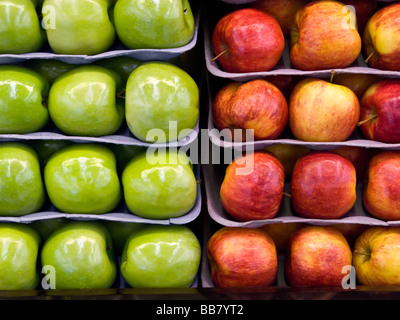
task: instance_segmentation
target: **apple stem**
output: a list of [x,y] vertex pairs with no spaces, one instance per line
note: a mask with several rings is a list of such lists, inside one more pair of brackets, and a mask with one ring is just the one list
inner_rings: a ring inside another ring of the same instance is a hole
[[358,122],[357,125],[360,126],[376,118],[377,118],[377,114],[374,114],[370,116],[363,120]]
[[42,101],[42,105],[46,107],[47,109],[48,107],[48,106],[46,101],[43,97]]
[[297,29],[293,26],[292,25],[289,29],[289,30],[299,33],[298,29]]
[[376,52],[374,49],[371,54],[366,58],[365,63],[368,63],[369,61]]
[[125,99],[125,96],[124,95],[126,91],[126,89],[124,89],[119,93],[117,93],[117,97],[123,99]]
[[330,79],[330,83],[333,83],[333,80],[335,73],[334,69],[333,71],[332,69]]
[[292,197],[291,194],[284,192],[283,191],[283,195],[291,198]]
[[196,183],[201,184],[202,182],[201,178],[200,180],[197,180]]
[[211,58],[211,62],[213,62],[219,58],[219,57],[228,52],[228,49],[227,49],[223,51],[216,56],[212,59]]

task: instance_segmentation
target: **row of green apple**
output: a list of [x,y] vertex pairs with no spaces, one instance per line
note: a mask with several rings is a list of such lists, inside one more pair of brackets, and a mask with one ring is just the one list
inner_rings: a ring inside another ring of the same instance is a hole
[[[124,281],[123,285],[141,288],[181,288],[191,286],[197,274],[200,262],[201,248],[196,234],[187,226],[174,226],[110,222],[104,223],[97,221],[49,221],[43,220],[32,224],[0,223],[0,249],[2,253],[0,260],[0,290],[49,289],[96,289],[120,286],[118,278],[121,274]],[[117,260],[121,256],[120,264]]]
[[55,208],[64,213],[79,214],[103,214],[112,212],[123,199],[130,213],[143,218],[152,219],[165,219],[182,216],[190,212],[197,199],[197,182],[190,159],[185,153],[176,150],[131,148],[123,146],[111,146],[96,144],[74,144],[66,142],[59,144],[36,140],[32,145],[38,150],[42,150],[40,158],[34,148],[22,142],[4,142],[0,144],[0,190],[0,215],[9,217],[26,215],[37,212],[43,207],[47,198]]
[[[304,224],[282,224],[267,225],[257,228],[223,227],[212,234],[207,243],[206,251],[211,273],[210,277],[215,286],[225,288],[244,287],[261,288],[276,285],[279,269],[284,275],[286,285],[293,287],[337,287],[345,289],[356,289],[358,285],[381,286],[396,286],[400,284],[398,275],[400,271],[400,227],[386,227],[351,224],[342,224],[327,226],[320,226]],[[284,254],[283,264],[279,265],[278,254]]]
[[153,49],[176,48],[184,46],[192,40],[196,28],[191,6],[188,0],[151,0],[145,1],[123,0],[81,0],[77,1],[65,0],[7,0],[0,3],[0,53],[5,54],[17,54],[33,52],[43,49],[48,44],[53,52],[58,54],[81,55],[95,55],[107,51],[118,40],[129,49]]
[[[26,66],[8,65],[0,66],[0,134],[23,134],[40,131],[51,121],[62,133],[72,136],[85,136],[96,137],[114,134],[126,123],[131,133],[138,139],[149,143],[156,142],[166,142],[180,140],[189,134],[197,125],[199,113],[199,89],[197,83],[186,71],[169,62],[148,62],[140,64],[136,59],[122,58],[99,62],[100,65],[90,65],[76,66],[58,62],[30,62],[31,68]],[[170,130],[171,122],[176,126],[175,130]]]
[[290,38],[290,62],[298,70],[306,71],[340,69],[349,67],[359,58],[360,54],[365,53],[365,61],[370,67],[382,70],[400,71],[399,45],[400,33],[400,3],[396,2],[382,3],[378,6],[375,0],[358,1],[354,0],[332,1],[288,0],[284,2],[277,0],[257,0],[242,7],[224,11],[218,18],[212,33],[212,45],[216,60],[225,72],[240,73],[265,72],[274,69],[282,58],[285,47],[285,35]]

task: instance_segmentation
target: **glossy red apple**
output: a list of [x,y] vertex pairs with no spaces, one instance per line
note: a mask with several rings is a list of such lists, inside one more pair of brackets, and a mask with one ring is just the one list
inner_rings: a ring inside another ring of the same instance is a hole
[[316,70],[340,68],[345,68],[352,64],[358,57],[361,51],[361,39],[355,24],[357,19],[354,19],[353,25],[348,25],[347,11],[344,4],[336,1],[325,1],[323,0],[310,2],[296,12],[293,26],[290,33],[291,43],[290,57],[293,65],[298,69],[305,70]]
[[284,36],[278,22],[271,16],[259,10],[251,8],[242,8],[229,13],[222,17],[217,23],[214,29],[212,37],[212,43],[215,55],[223,70],[234,73],[255,72],[268,71],[274,68],[281,58],[285,44]]
[[324,151],[314,151],[304,156],[297,161],[293,171],[291,182],[291,198],[294,211],[299,215],[305,218],[324,219],[335,219],[343,217],[353,206],[356,200],[356,171],[351,161],[335,153]]
[[309,225],[296,230],[293,234],[289,242],[285,263],[285,276],[290,286],[297,287],[305,287],[332,286],[339,287],[342,285],[342,281],[346,274],[342,273],[343,267],[352,265],[352,251],[344,236],[336,229],[332,227],[313,226]]
[[299,223],[270,223],[272,224],[267,224],[260,227],[260,229],[266,232],[270,235],[274,242],[278,253],[283,253],[286,249],[289,242],[290,236],[291,238],[292,233],[304,225],[305,224]]
[[212,235],[207,244],[207,254],[211,269],[212,280],[217,287],[225,288],[244,287],[263,287],[272,285],[276,279],[277,271],[277,254],[275,245],[272,239],[267,233],[255,228],[243,228],[223,227]]
[[355,130],[359,121],[360,107],[359,100],[353,91],[344,86],[335,84],[321,79],[313,78],[308,78],[299,82],[295,87],[291,95],[289,103],[289,122],[290,128],[295,138],[303,141],[326,142],[339,142],[348,139]]
[[[277,87],[266,81],[261,79],[257,79],[242,84],[235,82],[229,84],[220,89],[213,101],[213,116],[216,127],[221,130],[226,129],[244,129],[242,130],[250,129],[254,130],[254,140],[263,140],[274,139],[280,136],[286,126],[288,117],[288,106],[285,97]],[[234,137],[233,131],[231,136]]]
[[361,106],[359,124],[364,135],[368,139],[388,143],[396,143],[400,142],[400,80],[396,79],[386,79],[378,82],[369,87],[361,100]]
[[396,71],[400,71],[400,3],[397,1],[378,10],[370,19],[366,25],[362,40],[366,58],[366,60],[371,67],[379,69]]
[[[255,151],[254,154],[246,155],[236,159],[232,163],[228,165],[220,191],[220,196],[221,202],[225,210],[230,216],[239,221],[245,221],[266,219],[270,219],[274,218],[280,209],[283,193],[285,176],[283,167],[279,160],[272,154],[266,151]],[[240,174],[243,172],[247,174]]]
[[257,0],[249,4],[252,7],[258,9],[273,16],[278,22],[281,27],[283,33],[285,37],[290,35],[290,28],[293,24],[294,20],[294,16],[298,10],[302,8],[307,2],[307,0]]
[[373,155],[377,152],[376,149],[352,146],[343,146],[338,148],[329,150],[336,153],[351,161],[354,166],[356,170],[357,180],[358,182],[364,178],[365,171],[369,161]]
[[363,202],[366,209],[371,215],[379,219],[386,220],[400,220],[400,151],[382,151],[370,159],[366,172],[365,180],[363,186]]

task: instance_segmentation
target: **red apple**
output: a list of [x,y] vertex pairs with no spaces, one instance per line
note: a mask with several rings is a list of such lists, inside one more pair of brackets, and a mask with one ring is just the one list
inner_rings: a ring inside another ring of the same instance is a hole
[[276,279],[277,271],[277,254],[274,242],[268,234],[256,228],[243,228],[223,227],[212,235],[207,244],[207,251],[208,259],[210,263],[212,279],[215,285],[222,288],[243,287],[263,287],[272,285]]
[[[221,130],[227,128],[232,130],[237,129],[250,129],[254,130],[254,140],[274,139],[280,136],[286,126],[288,117],[288,107],[287,102],[284,96],[278,88],[265,80],[259,79],[247,82],[242,84],[235,82],[229,84],[220,89],[213,101],[213,116],[216,127]],[[232,131],[232,137],[234,136]]]
[[388,143],[400,143],[400,80],[396,79],[386,79],[378,82],[369,87],[361,100],[360,120],[359,125],[361,128],[362,132],[367,139]]
[[249,3],[251,7],[258,9],[273,16],[278,22],[281,27],[283,33],[285,37],[290,35],[290,27],[293,25],[295,13],[307,3],[307,0],[256,0],[255,2]]
[[396,227],[369,227],[356,241],[353,251],[353,263],[356,273],[357,279],[361,285],[376,286],[400,286],[400,228]]
[[373,216],[379,219],[386,220],[400,220],[400,151],[381,151],[371,159],[366,170],[365,180],[363,186],[363,202],[366,210]]
[[356,172],[352,163],[345,158],[335,153],[324,151],[315,151],[308,154],[299,159],[296,163],[293,171],[291,183],[291,198],[294,211],[299,215],[305,218],[326,219],[335,219],[343,217],[353,206],[356,200]]
[[371,74],[356,74],[344,73],[342,74],[336,74],[333,79],[333,83],[345,86],[352,90],[357,96],[360,100],[368,88],[373,84],[383,79],[380,76]]
[[400,71],[400,3],[397,2],[380,9],[371,17],[366,26],[363,35],[363,45],[369,66],[379,69],[396,71]]
[[361,51],[361,38],[357,30],[356,25],[352,26],[346,24],[348,20],[348,12],[342,3],[334,1],[312,1],[297,11],[294,20],[294,24],[290,31],[291,45],[290,57],[293,65],[297,68],[303,70],[315,70],[339,68],[345,68],[352,64],[358,57]]
[[304,141],[327,142],[336,142],[346,140],[355,130],[359,119],[360,107],[359,101],[355,93],[345,86],[334,84],[321,79],[311,78],[300,81],[295,87],[289,100],[289,123],[291,131],[296,139]]
[[348,223],[337,223],[339,224],[334,224],[331,226],[337,229],[337,230],[341,232],[346,239],[350,246],[352,248],[354,244],[357,239],[368,227],[368,225]]
[[291,235],[292,233],[303,225],[302,223],[274,223],[270,224],[267,224],[260,227],[260,229],[266,232],[270,235],[274,242],[278,253],[281,253],[285,251]]
[[367,148],[352,146],[344,146],[331,150],[331,151],[336,153],[351,161],[354,166],[356,170],[357,180],[359,181],[363,179],[367,165],[372,156],[376,153],[376,149]]
[[290,286],[298,287],[301,286],[341,286],[342,280],[346,274],[342,273],[343,267],[352,265],[352,254],[351,249],[344,236],[336,229],[332,227],[310,226],[312,225],[301,228],[295,231],[290,239],[286,255],[285,268],[286,279]]
[[294,166],[297,160],[309,152],[311,150],[302,146],[297,145],[281,144],[273,144],[275,145],[267,146],[266,150],[274,154],[279,159],[282,164],[284,168],[285,174],[285,179],[288,180],[291,178]]
[[214,29],[212,37],[212,43],[218,62],[225,71],[239,73],[268,71],[275,67],[281,58],[285,44],[284,36],[278,22],[271,16],[259,10],[251,8],[246,8],[233,11],[222,17],[217,23]]
[[[220,191],[220,196],[221,202],[226,212],[235,219],[239,221],[245,221],[267,219],[271,219],[275,217],[280,208],[283,194],[285,177],[283,167],[279,160],[272,154],[266,151],[256,151],[252,154],[243,156],[234,160],[231,164],[228,165]],[[240,174],[246,167],[250,169],[246,174]]]

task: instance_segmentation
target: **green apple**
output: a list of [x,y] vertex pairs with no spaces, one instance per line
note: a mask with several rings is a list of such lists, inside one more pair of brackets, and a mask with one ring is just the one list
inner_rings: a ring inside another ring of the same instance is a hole
[[197,192],[197,183],[189,157],[182,152],[170,151],[160,149],[157,154],[152,152],[146,152],[135,157],[125,168],[122,174],[122,182],[126,204],[129,210],[134,214],[138,216],[150,219],[165,219],[179,217],[189,212],[195,203]]
[[133,145],[119,144],[112,144],[109,146],[116,156],[118,169],[122,172],[127,164],[135,157],[140,154],[145,152],[147,150],[145,147]]
[[148,0],[144,1],[128,0],[118,0],[114,8],[114,21],[117,34],[122,43],[131,49],[154,48],[152,49],[174,48],[183,46],[189,43],[193,37],[194,31],[194,19],[189,2],[188,0]]
[[120,128],[123,122],[125,113],[124,100],[117,97],[118,92],[122,91],[122,81],[119,75],[112,71],[100,66],[90,65],[84,65],[64,73],[57,78],[50,89],[48,103],[48,107],[51,119],[60,130],[68,135],[83,136],[101,136],[113,134]]
[[126,242],[123,253],[121,257],[121,273],[123,277],[130,286],[138,288],[180,288],[189,287],[193,282],[195,278],[199,267],[201,255],[201,246],[195,234],[187,226],[159,225],[150,225],[131,235]]
[[35,289],[39,282],[39,274],[37,269],[39,252],[39,248],[41,240],[39,234],[30,226],[25,224],[9,223],[0,223],[0,230],[0,290],[24,290]]
[[107,213],[114,209],[118,204],[122,195],[121,188],[116,166],[116,159],[114,153],[104,146],[95,144],[77,144],[65,148],[55,153],[48,161],[44,169],[44,180],[48,195],[52,204],[58,209],[63,212],[80,214],[100,214]]
[[111,237],[106,227],[97,221],[73,221],[66,224],[59,229],[53,232],[45,242],[41,251],[41,261],[43,266],[49,265],[54,267],[56,284],[55,285],[56,289],[95,289],[108,288],[112,286],[116,277],[116,268],[115,255]]
[[37,131],[44,127],[48,122],[49,118],[49,114],[47,109],[43,104],[44,99],[46,98],[49,90],[49,84],[47,80],[39,74],[27,68],[20,66],[4,65],[0,67],[0,133],[7,134],[23,134]]
[[42,7],[43,23],[45,27],[49,44],[52,50],[58,54],[83,55],[93,55],[101,53],[107,50],[114,43],[115,37],[115,29],[110,19],[109,15],[113,2],[112,0],[45,0]]
[[71,70],[77,67],[79,65],[70,64],[57,60],[50,60],[46,59],[46,60],[42,59],[38,60],[29,60],[26,64],[27,67],[39,73],[47,79],[49,83],[53,83],[57,77],[63,73]]
[[128,126],[133,135],[142,141],[164,143],[184,139],[197,124],[199,113],[199,90],[197,84],[189,74],[177,66],[164,62],[147,62],[136,68],[131,74],[128,80],[126,88],[126,106],[125,115]]
[[36,220],[30,224],[38,233],[43,241],[47,240],[52,233],[60,228],[67,223],[67,219],[65,218],[53,218],[51,219],[46,219]]
[[51,156],[58,151],[64,148],[73,144],[72,142],[65,140],[34,140],[36,141],[32,141],[31,145],[35,150],[39,156],[39,160],[42,165],[46,163]]
[[7,142],[0,144],[0,210],[0,216],[21,216],[33,213],[37,211],[43,206],[45,199],[45,192],[38,157],[34,149],[24,144],[15,142]]
[[118,255],[122,254],[126,241],[133,233],[137,232],[146,226],[146,224],[140,223],[135,223],[119,221],[113,221],[104,221],[104,223],[110,233],[114,245],[115,251]]
[[0,0],[0,54],[19,54],[37,51],[43,46],[45,39],[45,34],[42,30],[35,6],[37,4],[29,0]]
[[114,71],[120,75],[124,84],[126,84],[127,81],[132,71],[136,69],[142,62],[134,58],[124,56],[120,56],[116,57],[105,59],[100,60],[95,63],[106,68]]

